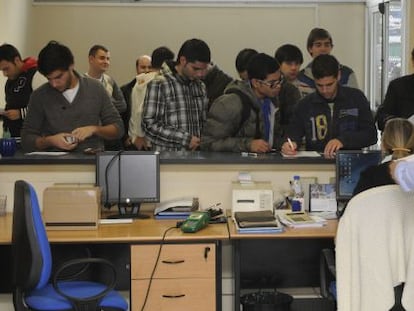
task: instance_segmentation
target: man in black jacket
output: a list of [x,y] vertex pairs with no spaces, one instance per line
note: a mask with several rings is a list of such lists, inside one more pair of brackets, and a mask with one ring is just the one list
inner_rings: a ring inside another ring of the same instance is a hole
[[287,155],[294,155],[304,136],[306,143],[306,150],[322,151],[326,156],[331,157],[340,149],[359,149],[377,143],[377,133],[368,101],[365,96],[360,90],[340,85],[340,64],[333,55],[320,55],[312,62],[312,73],[315,78],[316,92],[308,95],[298,103],[288,127],[286,140],[282,147],[282,152]]
[[[414,119],[414,74],[410,74],[396,79],[390,82],[386,93],[384,101],[378,108],[376,116],[377,125],[379,130],[384,131],[385,123],[389,120],[398,117]],[[411,53],[412,61],[414,65],[414,48]]]
[[37,70],[37,60],[31,57],[23,59],[15,46],[8,44],[4,44],[0,46],[0,69],[7,78],[8,78],[5,87],[6,106],[4,111],[0,113],[0,117],[3,116],[3,129],[5,132],[9,132],[12,137],[20,137],[20,132],[26,113],[27,107],[31,93],[39,86],[47,81]]

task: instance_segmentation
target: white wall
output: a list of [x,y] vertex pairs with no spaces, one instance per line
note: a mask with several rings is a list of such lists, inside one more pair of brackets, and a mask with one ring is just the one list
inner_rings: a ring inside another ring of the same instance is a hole
[[[6,42],[15,45],[20,51],[24,57],[27,47],[27,28],[31,18],[31,1],[0,0],[0,45]],[[4,85],[6,80],[2,74],[0,76],[0,107],[5,107],[4,90]],[[2,134],[2,130],[1,121],[0,122],[0,138]]]
[[75,54],[76,67],[82,72],[87,70],[87,53],[90,46],[97,43],[105,45],[110,49],[112,58],[111,73],[120,85],[128,81],[134,76],[134,63],[137,56],[144,53],[149,54],[155,48],[161,45],[167,45],[176,52],[184,40],[194,37],[202,38],[210,45],[213,60],[225,71],[235,77],[234,60],[239,50],[246,47],[251,47],[273,55],[276,48],[285,43],[297,44],[303,51],[306,63],[310,59],[305,47],[306,39],[310,29],[316,26],[327,28],[333,36],[335,45],[334,52],[341,62],[353,68],[361,85],[363,81],[364,55],[364,19],[365,5],[361,3],[353,3],[343,4],[336,3],[315,5],[304,4],[260,6],[202,7],[181,6],[105,5],[35,5],[32,9],[32,23],[26,39],[32,54],[36,53],[52,38],[69,46]]

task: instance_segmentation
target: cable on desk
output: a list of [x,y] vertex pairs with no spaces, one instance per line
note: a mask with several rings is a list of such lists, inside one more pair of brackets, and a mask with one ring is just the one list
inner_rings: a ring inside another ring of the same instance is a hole
[[145,296],[141,310],[142,311],[144,311],[148,298],[150,290],[152,283],[153,278],[159,261],[162,248],[163,244],[164,244],[165,238],[168,232],[173,229],[180,228],[177,226],[173,226],[175,227],[170,227],[165,230],[162,237],[159,248],[156,260],[152,271],[150,277],[149,282]]

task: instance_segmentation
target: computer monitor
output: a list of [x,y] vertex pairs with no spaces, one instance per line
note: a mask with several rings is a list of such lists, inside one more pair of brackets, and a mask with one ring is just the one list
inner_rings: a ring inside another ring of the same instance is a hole
[[112,216],[116,218],[144,218],[145,215],[139,213],[141,203],[160,202],[160,175],[159,152],[141,151],[110,151],[106,152],[98,153],[96,157],[96,185],[101,188],[103,205],[108,208],[114,205],[118,206],[119,215]]
[[382,158],[381,150],[371,150],[367,151],[357,150],[339,150],[336,155],[336,197],[338,201],[348,201],[352,198],[354,190],[360,178],[360,173],[370,166],[376,165],[380,163]]

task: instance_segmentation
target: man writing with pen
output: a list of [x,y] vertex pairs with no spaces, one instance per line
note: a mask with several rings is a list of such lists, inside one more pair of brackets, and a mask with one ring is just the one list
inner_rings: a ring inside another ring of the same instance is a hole
[[309,95],[302,99],[298,104],[289,123],[286,137],[281,149],[282,153],[286,155],[293,155],[305,136],[305,149],[309,150],[323,152],[326,157],[333,157],[338,149],[359,149],[377,143],[377,134],[373,118],[368,101],[363,93],[357,89],[339,85],[340,75],[340,64],[333,55],[320,55],[314,59],[312,66],[312,73],[315,79],[316,92]]
[[201,140],[201,150],[214,151],[242,152],[242,155],[251,156],[271,151],[271,149],[281,145],[283,135],[276,130],[278,125],[276,116],[278,109],[273,100],[279,93],[283,79],[277,61],[272,57],[263,53],[257,53],[250,61],[248,67],[248,81],[235,81],[229,84],[223,95],[214,101],[208,113],[206,122],[203,129]]

